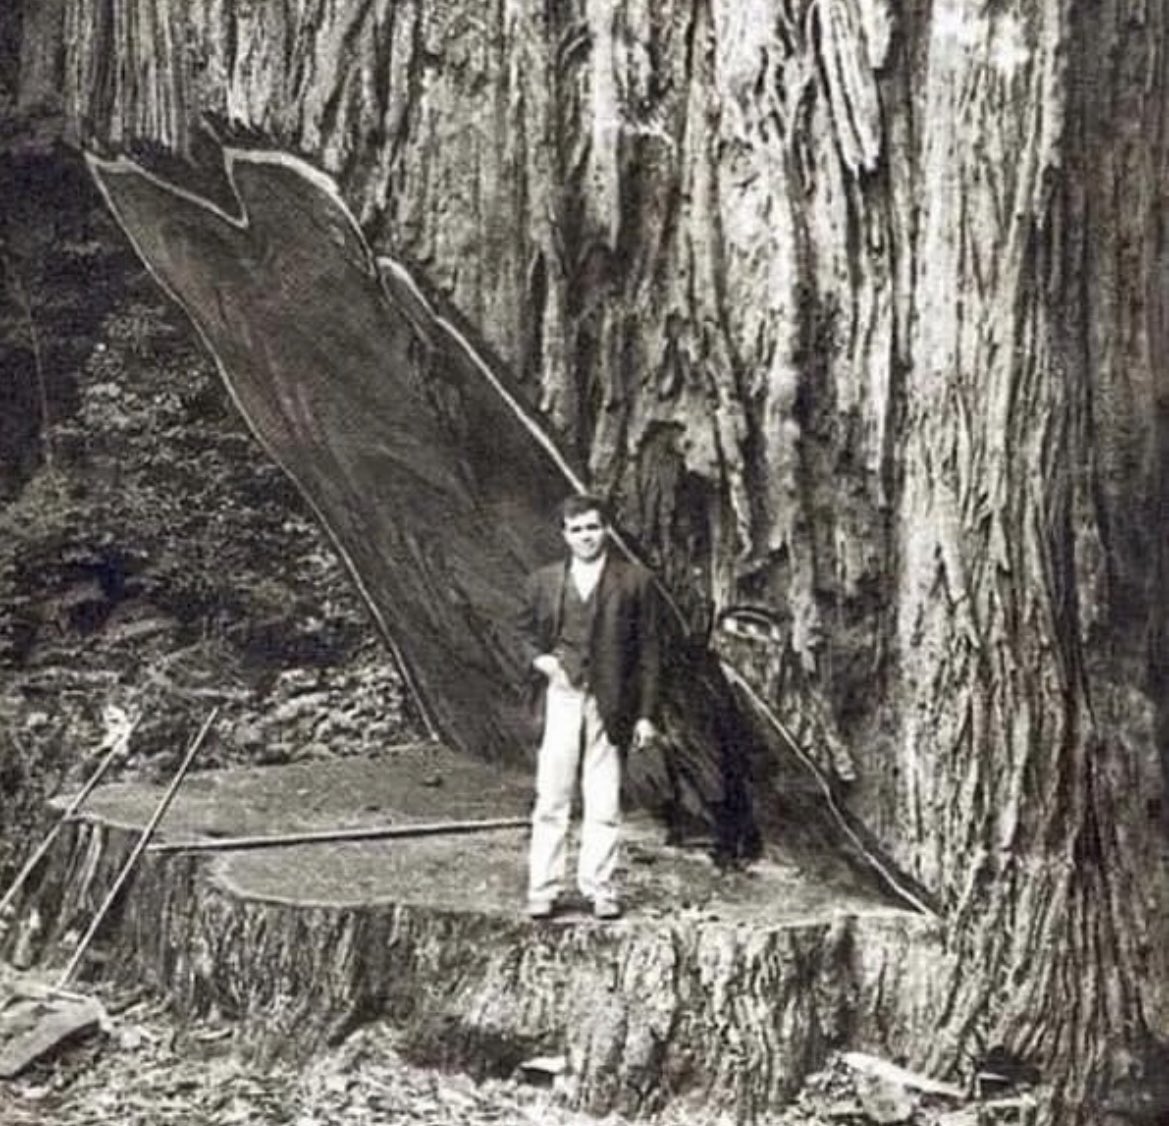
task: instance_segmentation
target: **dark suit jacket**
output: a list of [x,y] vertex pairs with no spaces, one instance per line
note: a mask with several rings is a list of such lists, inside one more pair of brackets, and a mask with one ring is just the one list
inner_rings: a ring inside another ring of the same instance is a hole
[[[626,560],[610,547],[598,584],[597,601],[589,652],[590,689],[595,695],[608,738],[623,750],[628,745],[637,718],[657,719],[661,670],[660,642],[660,597],[646,568]],[[541,687],[545,678],[530,665],[536,656],[553,651],[559,638],[565,585],[569,579],[568,560],[542,567],[528,578],[519,629],[526,665]]]

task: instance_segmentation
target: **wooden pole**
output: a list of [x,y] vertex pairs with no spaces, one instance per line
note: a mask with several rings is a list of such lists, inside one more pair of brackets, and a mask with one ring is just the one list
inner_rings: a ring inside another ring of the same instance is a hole
[[530,819],[526,817],[476,820],[426,822],[295,832],[269,835],[214,838],[191,841],[160,842],[149,846],[149,852],[156,853],[193,852],[237,850],[309,844],[480,832],[528,827]]
[[159,802],[110,890],[58,981],[57,988],[62,990],[71,978],[104,918],[172,801],[197,752],[221,709],[218,704],[209,713],[200,730],[188,749],[171,783]]
[[139,721],[137,717],[127,731],[116,739],[94,772],[74,797],[38,847],[27,860],[0,901],[0,918],[4,914],[19,890],[51,846],[63,826],[76,812],[104,775],[118,753],[126,747]]

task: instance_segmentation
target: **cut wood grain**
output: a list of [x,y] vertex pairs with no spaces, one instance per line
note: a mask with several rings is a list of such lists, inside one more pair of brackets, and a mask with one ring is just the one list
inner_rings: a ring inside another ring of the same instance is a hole
[[73,1038],[94,1031],[103,1019],[104,1011],[100,1003],[92,999],[75,999],[59,997],[19,1001],[0,1010],[0,1079],[12,1079],[34,1063],[44,1059]]

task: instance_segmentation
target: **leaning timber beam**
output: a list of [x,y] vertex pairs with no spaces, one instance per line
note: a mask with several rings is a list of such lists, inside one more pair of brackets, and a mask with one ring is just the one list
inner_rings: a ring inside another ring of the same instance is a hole
[[330,829],[297,832],[167,841],[149,845],[148,852],[218,852],[285,847],[296,845],[413,838],[429,836],[454,835],[527,828],[531,821],[525,817],[453,820]]

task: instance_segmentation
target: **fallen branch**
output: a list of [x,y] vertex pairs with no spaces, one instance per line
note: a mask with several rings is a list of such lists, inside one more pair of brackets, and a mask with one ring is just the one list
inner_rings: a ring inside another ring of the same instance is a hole
[[156,828],[169,807],[198,750],[219,713],[220,709],[218,705],[212,709],[197,735],[191,744],[167,790],[163,795],[111,888],[57,983],[58,989],[64,989],[75,971],[104,918],[148,843]]
[[498,819],[428,822],[295,832],[273,835],[208,838],[191,841],[160,842],[149,846],[150,853],[163,853],[238,850],[308,844],[466,833],[529,827],[529,818],[502,818]]
[[147,668],[145,675],[149,682],[167,692],[184,699],[197,700],[207,699],[234,702],[248,702],[254,698],[254,693],[248,690],[225,688],[206,688],[183,686],[176,683],[159,667]]

